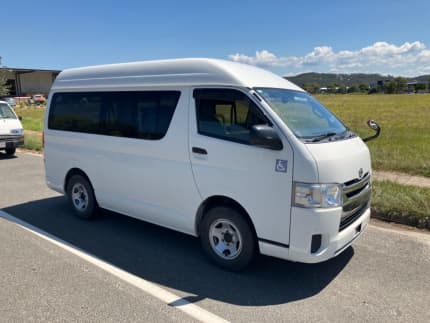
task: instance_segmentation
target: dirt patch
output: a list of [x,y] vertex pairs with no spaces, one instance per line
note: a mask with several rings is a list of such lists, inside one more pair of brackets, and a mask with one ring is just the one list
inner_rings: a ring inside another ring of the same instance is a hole
[[381,171],[373,171],[373,176],[375,180],[381,181],[386,180],[394,182],[401,184],[421,187],[430,188],[430,178],[421,176],[415,176],[404,173],[395,172]]

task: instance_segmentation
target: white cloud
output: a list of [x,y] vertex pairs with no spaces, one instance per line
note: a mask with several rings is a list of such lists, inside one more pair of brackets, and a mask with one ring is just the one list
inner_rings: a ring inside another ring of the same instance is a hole
[[334,58],[335,60],[335,54],[332,49],[331,47],[326,46],[323,46],[319,47],[315,47],[313,51],[304,56],[303,58],[298,60],[299,61],[304,65],[315,65],[327,62],[328,63],[330,63]]
[[419,60],[419,61],[424,62],[430,63],[430,50],[424,50],[420,52],[418,56]]
[[256,53],[253,57],[242,54],[237,53],[229,56],[230,59],[237,62],[240,62],[252,65],[267,66],[287,66],[289,65],[286,60],[290,58],[279,58],[272,53],[266,50],[256,51]]
[[373,72],[389,74],[417,75],[421,73],[428,72],[428,64],[430,64],[430,50],[427,50],[425,44],[419,41],[407,42],[399,46],[385,42],[376,42],[372,45],[360,49],[355,51],[347,50],[343,50],[336,52],[329,46],[322,46],[316,47],[310,52],[302,56],[278,56],[267,50],[257,51],[254,56],[249,56],[241,53],[237,53],[229,56],[231,60],[238,62],[270,68],[281,68],[288,69],[290,73],[293,71],[308,70],[311,68],[316,71],[326,71],[335,70],[341,72]]

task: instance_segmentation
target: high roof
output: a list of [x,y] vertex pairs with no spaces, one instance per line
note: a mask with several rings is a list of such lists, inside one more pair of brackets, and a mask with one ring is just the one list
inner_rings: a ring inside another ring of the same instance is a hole
[[12,67],[2,66],[0,69],[1,70],[9,72],[18,73],[18,74],[21,73],[42,72],[48,72],[56,74],[61,72],[61,70],[42,69],[23,68],[16,68]]
[[224,60],[201,58],[187,58],[185,59],[178,59],[136,62],[75,68],[65,70],[59,74],[52,87],[53,90],[76,88],[97,88],[145,86],[176,86],[180,85],[209,86],[226,86],[283,88],[303,91],[294,84],[279,76],[263,69],[248,65]]

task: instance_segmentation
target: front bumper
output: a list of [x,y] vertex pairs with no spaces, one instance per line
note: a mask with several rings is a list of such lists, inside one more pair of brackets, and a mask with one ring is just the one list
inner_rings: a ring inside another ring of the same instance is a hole
[[0,150],[11,149],[19,147],[24,145],[24,136],[22,135],[16,136],[6,135],[8,136],[0,135]]
[[368,205],[348,226],[341,229],[340,225],[341,223],[342,208],[324,209],[309,209],[293,207],[291,215],[290,245],[284,245],[267,241],[260,239],[259,244],[260,253],[267,255],[296,262],[307,263],[316,263],[325,261],[338,255],[350,246],[355,240],[361,236],[366,229],[370,220],[370,206]]
[[342,212],[342,208],[324,209],[309,209],[293,207],[292,209],[291,226],[290,243],[288,255],[289,260],[306,263],[315,263],[324,261],[336,256],[346,249],[364,232],[368,225],[370,218],[370,206],[363,210],[361,215],[346,227],[341,230],[339,226]]

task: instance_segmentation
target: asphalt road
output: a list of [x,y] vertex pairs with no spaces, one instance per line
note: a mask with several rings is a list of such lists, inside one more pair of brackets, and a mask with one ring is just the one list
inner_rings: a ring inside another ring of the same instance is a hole
[[[298,264],[262,256],[244,273],[232,273],[221,270],[206,261],[197,239],[117,214],[104,211],[96,221],[82,221],[73,215],[64,198],[46,188],[44,181],[43,158],[19,152],[16,158],[8,158],[0,154],[0,208],[11,215],[131,274],[153,283],[199,307],[229,321],[240,322],[364,322],[430,322],[430,234],[384,225],[372,224],[362,238],[338,257],[327,262],[313,265]],[[42,321],[57,322],[132,322],[143,321],[158,322],[195,321],[176,307],[170,306],[151,295],[73,254],[5,219],[0,217],[0,322]]]

